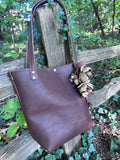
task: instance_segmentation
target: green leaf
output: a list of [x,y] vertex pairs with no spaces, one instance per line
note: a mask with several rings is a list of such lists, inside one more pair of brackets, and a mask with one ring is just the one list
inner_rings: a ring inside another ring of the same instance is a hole
[[19,53],[22,53],[24,51],[21,49],[19,49]]
[[64,150],[63,149],[59,149],[59,147],[56,151],[56,152],[58,155],[60,159],[61,157],[64,152]]
[[16,46],[19,48],[23,48],[23,46],[21,45]]
[[94,134],[96,134],[100,128],[98,125],[94,130]]
[[18,100],[17,101],[13,98],[9,100],[8,99],[7,105],[8,109],[12,111],[16,111],[20,106],[20,104]]
[[79,147],[79,153],[82,154],[87,152],[88,148],[86,147]]
[[7,4],[5,2],[1,2],[3,3],[0,3],[0,8],[1,6],[4,10],[5,9],[7,8]]
[[7,25],[5,23],[1,23],[1,28],[3,28]]
[[97,159],[95,160],[102,160],[102,157],[101,159],[100,154],[97,154]]
[[92,138],[88,138],[88,144],[90,144],[94,141],[93,140]]
[[69,160],[73,160],[75,159],[71,156],[70,158],[69,156]]
[[69,29],[67,24],[65,24],[64,27],[64,31],[68,31]]
[[73,40],[74,40],[79,37],[79,35],[72,33]]
[[99,118],[99,114],[95,114],[96,118]]
[[63,22],[63,20],[66,20],[65,14],[62,8],[60,6],[56,16],[56,22]]
[[14,113],[15,115],[14,111],[10,110],[6,104],[5,107],[4,105],[0,113],[3,119],[8,120],[14,117]]
[[11,137],[11,136],[15,135],[15,134],[19,128],[18,124],[16,123],[12,124],[8,129],[7,133],[7,137]]
[[18,10],[22,9],[21,8],[21,7],[20,3],[16,2],[13,2],[13,6]]
[[112,152],[116,149],[116,145],[113,139],[111,139],[111,143],[110,150]]
[[120,139],[118,139],[117,138],[116,143],[120,144]]
[[16,51],[14,50],[9,51],[12,53],[16,53]]
[[103,108],[99,108],[98,111],[98,113],[104,114],[104,112]]
[[87,137],[86,138],[86,133],[85,131],[83,136],[82,134],[82,144],[85,148],[87,145],[87,141],[86,143]]
[[107,123],[107,119],[103,119],[104,124],[106,121]]
[[59,7],[58,13],[60,16],[64,16],[65,14],[63,8]]
[[56,159],[55,155],[53,155],[49,154],[45,156],[45,160],[56,160]]
[[119,115],[120,117],[120,110],[117,110],[117,112]]
[[118,94],[114,94],[116,95],[113,95],[113,100],[116,102],[118,102],[120,96]]
[[38,148],[39,155],[41,155],[43,151],[43,148],[41,147]]
[[70,26],[76,23],[71,17],[68,17],[69,24]]
[[48,0],[48,4],[52,5],[56,5],[56,2],[55,4],[54,0]]
[[83,158],[86,158],[84,159],[89,160],[89,155],[86,151],[86,153],[83,153]]
[[109,112],[108,114],[109,118],[110,119],[114,121],[115,121],[115,120],[117,117],[117,113],[116,112],[112,113]]
[[62,36],[62,44],[66,39],[67,41],[67,36]]
[[92,138],[94,135],[92,130],[90,130],[89,133],[88,137],[89,135],[89,138]]
[[61,22],[62,24],[63,20],[57,15],[56,16],[56,22]]
[[13,59],[17,59],[15,58],[19,57],[19,55],[11,53],[12,52],[9,52],[3,56],[6,58],[7,57],[12,57]]
[[90,154],[91,152],[95,152],[96,150],[94,146],[94,144],[90,144],[89,149]]
[[107,115],[108,111],[108,110],[106,109],[104,110]]
[[81,157],[78,153],[77,151],[75,154],[75,160],[80,160],[81,158]]
[[27,125],[24,115],[22,111],[19,111],[16,115],[16,120],[18,124],[19,125],[24,128],[28,127],[27,126]]

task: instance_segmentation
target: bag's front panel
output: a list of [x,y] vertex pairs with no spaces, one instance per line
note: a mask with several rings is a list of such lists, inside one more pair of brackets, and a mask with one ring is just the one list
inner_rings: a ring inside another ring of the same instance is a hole
[[44,69],[40,68],[37,68],[38,72],[38,79],[32,80],[30,76],[30,70],[26,69],[18,71],[11,72],[12,77],[13,77],[16,89],[19,94],[19,98],[21,102],[22,108],[24,112],[30,131],[32,135],[39,143],[50,151],[54,150],[60,145],[64,143],[85,130],[93,126],[93,123],[90,117],[88,110],[88,105],[85,98],[81,97],[73,84],[69,82],[69,77],[73,71],[72,63],[68,65],[60,66],[60,67]]

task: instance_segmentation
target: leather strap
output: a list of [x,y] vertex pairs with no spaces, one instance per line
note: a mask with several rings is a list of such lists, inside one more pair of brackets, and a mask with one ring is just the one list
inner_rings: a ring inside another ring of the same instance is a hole
[[[33,17],[35,13],[37,8],[42,5],[46,3],[48,3],[48,1],[46,0],[40,0],[36,3],[35,4],[32,9],[31,15],[30,26],[28,41],[27,51],[26,58],[26,66],[27,68],[31,68],[33,70],[37,70],[35,69],[36,67],[34,53],[33,38]],[[61,0],[56,0],[54,1],[58,2],[63,9],[65,13],[66,18],[66,22],[64,23],[68,24],[68,26],[70,34],[70,38],[73,52],[74,60],[74,65],[76,66],[78,62],[77,55],[75,47],[73,40],[72,34],[70,28],[68,21],[66,9],[65,9],[64,5]],[[67,63],[70,63],[71,61],[70,55],[69,42],[68,37],[68,33],[66,33],[67,39],[65,42],[65,47],[66,55]]]

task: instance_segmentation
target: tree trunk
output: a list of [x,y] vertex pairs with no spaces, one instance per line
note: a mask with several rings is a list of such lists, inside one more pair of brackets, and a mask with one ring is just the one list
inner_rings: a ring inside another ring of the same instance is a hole
[[101,21],[99,16],[97,8],[94,3],[93,0],[91,0],[91,2],[93,6],[95,14],[98,20],[99,25],[102,33],[102,36],[106,36],[105,35]]
[[2,29],[1,24],[1,20],[0,23],[0,40],[4,40],[3,32]]
[[113,14],[112,18],[113,16],[112,29],[112,35],[114,33],[115,21],[115,4],[116,0],[113,0]]

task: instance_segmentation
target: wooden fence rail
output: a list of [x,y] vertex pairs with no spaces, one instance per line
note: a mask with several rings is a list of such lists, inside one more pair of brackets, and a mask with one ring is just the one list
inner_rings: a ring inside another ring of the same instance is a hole
[[[8,76],[7,75],[8,71],[13,70],[19,69],[23,69],[25,67],[25,63],[24,58],[10,62],[5,63],[1,65],[0,66],[0,101],[5,99],[6,98],[7,98],[14,95],[15,93],[11,82]],[[99,49],[83,51],[78,53],[78,58],[82,60],[85,60],[87,64],[88,64],[105,59],[107,59],[120,55],[120,45],[118,45],[116,46],[103,48]]]

